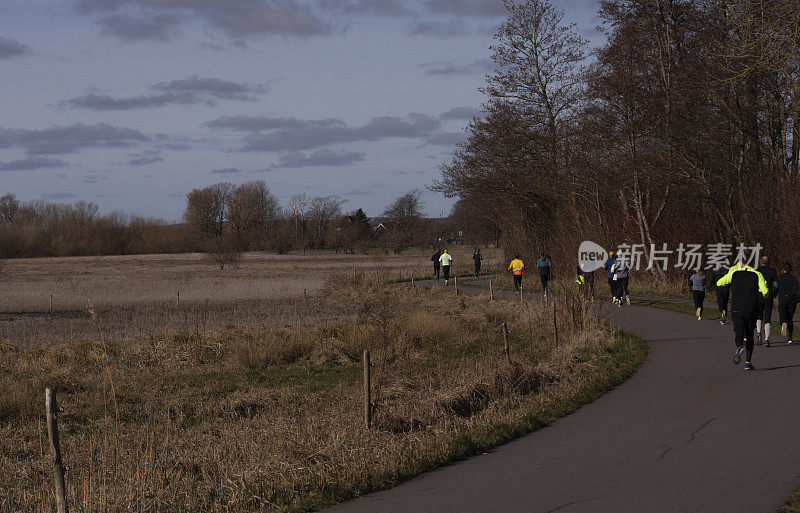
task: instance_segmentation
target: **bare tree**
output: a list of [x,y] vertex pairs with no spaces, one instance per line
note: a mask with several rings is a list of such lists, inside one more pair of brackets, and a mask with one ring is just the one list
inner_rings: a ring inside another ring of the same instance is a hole
[[395,251],[399,252],[412,245],[419,240],[419,232],[424,213],[424,208],[421,196],[421,191],[417,190],[412,190],[398,197],[389,205],[384,213],[385,222],[394,235],[395,243]]
[[254,239],[259,240],[263,238],[270,227],[274,224],[278,210],[278,203],[263,180],[241,184],[233,192],[230,204],[230,224],[236,235],[238,244],[242,247],[251,247]]
[[333,220],[342,216],[341,206],[347,202],[336,196],[326,196],[324,197],[315,197],[310,202],[308,212],[308,217],[311,227],[314,246],[318,248],[325,247],[326,243],[326,233],[330,226]]
[[231,222],[231,207],[234,196],[234,186],[229,183],[220,183],[200,189],[194,189],[187,196],[187,207],[184,217],[185,222],[192,231],[198,235],[209,257],[223,269],[227,265],[237,265],[241,258],[241,248],[235,235],[226,230]]

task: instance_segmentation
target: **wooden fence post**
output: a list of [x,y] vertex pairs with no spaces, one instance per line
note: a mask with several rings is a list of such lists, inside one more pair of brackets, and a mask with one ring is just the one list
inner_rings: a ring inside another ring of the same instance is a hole
[[553,319],[555,338],[555,345],[557,348],[558,344],[558,334],[557,317],[557,313],[556,304],[557,303],[553,302]]
[[379,283],[379,274],[377,268],[375,271],[375,280],[377,286]]
[[502,326],[503,334],[504,348],[504,352],[506,356],[507,363],[511,364],[510,351],[510,347],[508,330],[507,323],[503,321]]
[[415,283],[414,274],[412,271],[411,276],[411,282],[412,288],[415,288]]
[[58,408],[56,400],[56,392],[52,389],[46,387],[46,418],[49,442],[49,451],[53,464],[57,513],[68,513],[68,508],[65,495],[64,465],[63,467],[60,448],[57,421],[57,415],[62,409]]
[[53,294],[50,294],[49,305],[49,312],[52,313],[53,311]]
[[524,284],[520,283],[519,292],[520,301],[523,301],[523,285]]
[[370,354],[369,350],[365,350],[363,356],[363,366],[364,370],[363,374],[364,394],[364,410],[365,422],[367,430],[371,430],[371,419],[372,409],[370,385],[371,377],[371,371]]
[[456,297],[458,294],[458,285],[457,276],[454,276],[454,290]]
[[180,303],[180,292],[178,289],[177,293],[176,302],[176,307],[179,307]]
[[489,286],[490,296],[490,300],[492,300],[494,299],[493,292],[493,287],[492,280],[493,279],[489,278]]

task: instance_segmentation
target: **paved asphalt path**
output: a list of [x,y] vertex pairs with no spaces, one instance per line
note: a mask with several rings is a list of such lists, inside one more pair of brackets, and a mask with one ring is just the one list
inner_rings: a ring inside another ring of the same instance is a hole
[[631,379],[590,404],[546,427],[484,454],[426,474],[387,491],[374,493],[329,509],[333,512],[458,512],[543,513],[610,512],[775,512],[800,482],[800,346],[788,345],[773,335],[774,348],[755,347],[753,361],[758,370],[747,372],[732,363],[734,347],[732,327],[712,320],[697,321],[693,316],[654,308],[636,307],[611,308],[607,306],[611,322],[648,340],[649,358]]

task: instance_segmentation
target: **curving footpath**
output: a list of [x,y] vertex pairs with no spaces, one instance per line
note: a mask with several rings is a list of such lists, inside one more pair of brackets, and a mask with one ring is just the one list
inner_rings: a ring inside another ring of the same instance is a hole
[[546,427],[479,456],[447,466],[385,491],[371,494],[327,510],[333,512],[437,512],[566,513],[589,512],[774,512],[788,498],[800,480],[800,346],[789,346],[773,335],[773,348],[755,347],[753,362],[758,370],[747,372],[731,363],[734,349],[732,327],[710,320],[699,321],[689,315],[659,309],[633,306],[610,311],[612,323],[647,340],[649,357],[637,373],[625,383],[590,404]]

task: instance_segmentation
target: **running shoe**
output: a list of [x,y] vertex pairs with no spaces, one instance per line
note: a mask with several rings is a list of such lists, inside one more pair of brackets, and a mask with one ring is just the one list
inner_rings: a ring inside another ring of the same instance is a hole
[[759,332],[758,334],[757,332],[755,344],[759,346],[763,345],[762,344],[762,334]]
[[751,362],[745,362],[744,370],[748,371],[749,370],[755,370],[755,368]]
[[703,320],[702,319],[701,316],[698,316],[697,319],[699,321]]
[[737,347],[733,360],[734,365],[736,365],[740,364],[741,360],[741,356],[745,349],[745,347],[743,346],[737,346]]
[[721,325],[725,325],[725,319],[722,319],[719,321]]
[[787,323],[782,323],[781,326],[781,335],[784,337],[788,336],[787,335],[787,331],[788,327]]
[[696,311],[696,315],[698,318],[699,321],[701,314],[701,308],[697,308]]
[[795,343],[791,340],[790,340],[786,343],[791,344]]
[[771,345],[769,341],[770,340],[765,340],[764,345],[764,347],[769,347],[767,348],[771,347]]
[[626,303],[629,307],[631,303],[630,301],[630,298],[627,294],[626,296]]

